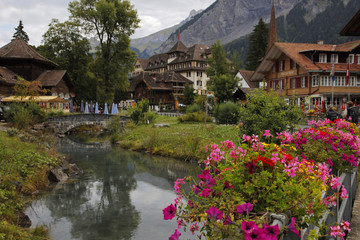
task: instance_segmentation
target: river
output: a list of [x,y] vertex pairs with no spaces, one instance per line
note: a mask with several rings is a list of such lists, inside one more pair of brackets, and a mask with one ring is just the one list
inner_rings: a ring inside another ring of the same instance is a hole
[[[175,230],[177,226],[175,219],[168,221],[163,220],[162,209],[172,203],[176,196],[173,190],[174,181],[185,176],[198,174],[201,170],[197,167],[177,160],[138,153],[111,147],[108,143],[96,144],[83,144],[72,141],[67,138],[59,142],[59,152],[67,154],[74,163],[84,170],[84,174],[63,184],[58,184],[49,192],[40,196],[25,211],[32,221],[32,227],[43,225],[49,229],[50,237],[54,240],[156,240],[168,239]],[[196,239],[196,237],[187,232],[181,231],[183,239]]]

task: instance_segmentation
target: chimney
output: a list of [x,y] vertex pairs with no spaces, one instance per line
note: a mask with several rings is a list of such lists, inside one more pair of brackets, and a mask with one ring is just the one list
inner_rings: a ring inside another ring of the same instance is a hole
[[324,41],[322,40],[318,40],[318,44],[323,45],[324,43]]

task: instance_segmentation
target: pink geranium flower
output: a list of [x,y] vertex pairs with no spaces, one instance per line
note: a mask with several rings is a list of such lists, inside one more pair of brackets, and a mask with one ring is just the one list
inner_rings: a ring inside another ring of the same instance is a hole
[[176,229],[174,233],[174,234],[169,237],[169,240],[179,240],[179,238],[181,235],[181,233]]

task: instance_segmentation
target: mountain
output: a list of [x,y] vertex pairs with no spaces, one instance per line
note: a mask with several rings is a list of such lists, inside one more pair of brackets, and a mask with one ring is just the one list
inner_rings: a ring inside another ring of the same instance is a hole
[[[272,5],[270,0],[218,0],[202,12],[197,15],[190,21],[180,27],[181,34],[182,38],[181,39],[186,46],[190,46],[197,43],[212,45],[216,40],[220,40],[224,44],[228,43],[245,35],[250,33],[261,17],[265,22],[269,22],[271,9]],[[279,16],[287,14],[294,6],[303,0],[275,0],[276,14]],[[177,40],[176,34],[172,34],[160,47],[157,51],[161,52],[165,52],[173,46]]]
[[135,50],[138,54],[139,58],[148,58],[153,55],[154,55],[156,50],[160,47],[160,45],[168,39],[171,34],[175,33],[176,30],[184,24],[193,19],[194,15],[195,16],[204,10],[192,10],[187,18],[178,24],[168,28],[162,30],[145,37],[142,38],[132,39],[130,44],[131,48],[131,49]]
[[[360,7],[360,0],[303,0],[298,3],[285,15],[279,16],[276,18],[277,30],[277,34],[279,41],[286,42],[293,42],[316,43],[321,40],[323,40],[325,44],[338,44],[359,39],[355,37],[343,37],[338,34]],[[246,35],[224,45],[225,51],[229,53],[238,52],[242,60],[246,61],[246,56],[248,44],[248,39],[249,35]]]

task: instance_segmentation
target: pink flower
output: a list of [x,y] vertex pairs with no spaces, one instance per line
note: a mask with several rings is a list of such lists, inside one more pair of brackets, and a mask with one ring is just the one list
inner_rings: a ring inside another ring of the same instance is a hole
[[246,240],[266,240],[264,239],[268,240],[268,238],[266,238],[266,234],[264,230],[262,229],[256,228],[258,229],[252,229],[254,230],[249,233],[245,233],[244,238]]
[[244,234],[250,234],[254,229],[258,229],[258,227],[256,223],[252,221],[246,222],[247,221],[243,221],[241,225],[241,229],[246,233]]
[[233,189],[233,185],[230,185],[228,181],[226,180],[224,183],[224,189]]
[[210,219],[215,220],[219,220],[223,218],[223,212],[218,209],[215,207],[210,207],[209,210],[206,211],[206,212],[208,215]]
[[184,178],[180,178],[176,180],[174,184],[174,188],[176,193],[180,193],[180,187],[185,184]]
[[181,235],[181,233],[176,229],[174,233],[174,234],[169,237],[169,240],[179,240],[179,238]]
[[273,136],[270,134],[270,130],[265,130],[265,133],[262,135],[265,136],[267,138]]
[[266,224],[264,224],[265,239],[270,240],[277,240],[277,236],[280,232],[280,230],[278,226],[279,225],[271,226],[270,226]]
[[344,186],[342,186],[341,191],[341,198],[344,199],[348,198],[347,193],[347,191]]
[[230,217],[231,216],[226,216],[226,217],[223,224],[225,225],[229,225],[233,224],[233,222]]
[[177,220],[178,228],[179,229],[183,228],[182,227],[183,221],[183,219],[181,218]]
[[199,195],[203,197],[207,198],[211,192],[211,189],[207,188],[203,189],[203,190]]
[[174,205],[172,204],[170,205],[164,209],[163,210],[164,220],[172,220],[170,219],[174,218],[176,211],[176,207],[172,206]]
[[198,227],[197,223],[194,223],[190,228],[190,230],[194,236],[196,230],[197,232],[199,229],[199,225]]
[[237,213],[245,215],[246,214],[247,214],[253,210],[253,205],[250,203],[244,203],[244,204],[236,206]]
[[299,237],[300,237],[299,230],[297,230],[295,225],[296,219],[297,218],[293,217],[292,216],[290,225],[288,225],[288,230],[292,231],[293,232]]
[[343,230],[340,229],[340,226],[330,226],[330,231],[331,229],[330,236],[338,237],[337,236],[341,237],[342,240],[344,239],[345,233],[341,231]]
[[341,228],[344,230],[345,230],[349,232],[352,230],[349,228],[350,224],[349,222],[343,220],[341,224]]
[[243,142],[250,142],[251,140],[251,136],[248,136],[244,134],[243,137]]
[[337,189],[341,184],[339,183],[340,177],[334,177],[332,174],[331,178],[330,185],[332,189]]

